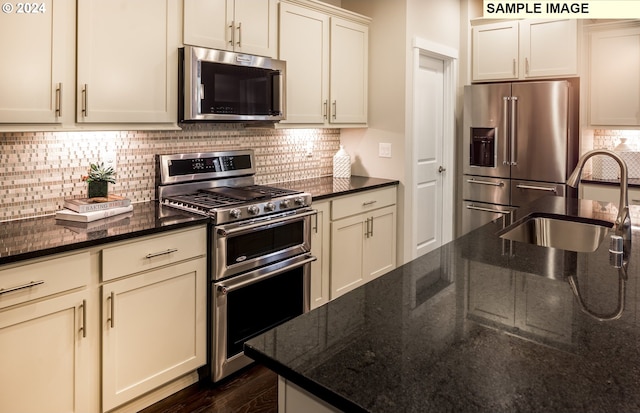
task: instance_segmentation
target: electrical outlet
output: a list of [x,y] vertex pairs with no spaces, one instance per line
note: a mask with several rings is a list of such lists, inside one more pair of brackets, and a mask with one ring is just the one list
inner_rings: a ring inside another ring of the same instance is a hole
[[391,143],[379,143],[379,157],[386,158],[391,158]]

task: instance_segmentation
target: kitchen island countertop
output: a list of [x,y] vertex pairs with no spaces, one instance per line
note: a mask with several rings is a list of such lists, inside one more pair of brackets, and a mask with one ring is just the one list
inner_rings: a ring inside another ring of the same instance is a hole
[[[245,353],[299,387],[345,412],[426,412],[463,411],[486,412],[640,412],[640,309],[638,251],[640,230],[633,229],[627,280],[609,263],[608,236],[594,253],[580,253],[503,240],[495,234],[507,224],[502,217],[338,298],[245,343]],[[534,211],[612,220],[616,209],[610,204],[548,196],[513,213],[512,222]],[[596,320],[615,314],[620,304],[625,308],[619,318],[606,321]],[[639,207],[632,207],[632,217],[640,213]],[[572,291],[570,278],[578,288]]]

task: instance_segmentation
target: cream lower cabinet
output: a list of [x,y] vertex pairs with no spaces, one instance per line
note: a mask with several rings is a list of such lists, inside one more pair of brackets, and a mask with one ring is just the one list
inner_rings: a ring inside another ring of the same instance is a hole
[[107,262],[113,260],[128,261],[132,272],[128,275],[105,283],[102,287],[102,411],[111,410],[198,368],[206,363],[206,229],[200,228],[159,236],[154,236],[114,246],[103,251],[103,272]]
[[332,201],[331,234],[331,300],[395,268],[396,260],[396,187],[364,192],[356,195],[346,196]]
[[296,413],[300,412],[311,413],[339,413],[339,410],[321,399],[280,376],[278,378],[278,413]]
[[311,279],[310,308],[313,309],[322,305],[329,301],[330,295],[330,224],[329,220],[330,212],[330,201],[314,202],[313,207],[317,212],[312,229],[311,238],[311,253],[318,259],[311,264]]
[[[619,185],[595,184],[582,184],[579,186],[581,194],[580,197],[587,200],[592,200],[612,203],[617,207],[620,200],[620,189]],[[628,199],[629,205],[640,205],[640,188],[628,188]]]
[[91,301],[86,285],[90,276],[89,253],[81,253],[0,270],[0,324],[0,389],[0,412],[43,413],[93,412],[91,401],[91,363],[90,356],[91,342],[96,342],[98,327],[87,320],[87,306],[97,307],[97,303]]

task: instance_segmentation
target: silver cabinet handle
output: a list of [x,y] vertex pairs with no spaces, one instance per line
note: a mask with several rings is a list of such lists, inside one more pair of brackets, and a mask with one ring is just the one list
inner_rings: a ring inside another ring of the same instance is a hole
[[0,288],[0,295],[1,295],[13,292],[20,290],[34,287],[40,285],[44,284],[44,280],[41,280],[37,281],[32,281],[26,284],[13,287],[6,288]]
[[150,259],[156,257],[164,255],[167,255],[178,251],[178,249],[174,248],[170,249],[166,249],[168,250],[164,251],[153,253],[148,254],[144,257],[147,259]]
[[520,189],[533,190],[545,191],[550,192],[557,193],[557,189],[554,187],[547,187],[528,185],[523,184],[519,184],[515,186]]
[[235,33],[235,21],[231,21],[230,25],[228,27],[230,30],[230,40],[228,41],[229,45],[229,46],[233,47],[234,42],[235,38],[234,39]]
[[512,67],[513,76],[516,76],[516,67],[517,69],[516,62],[516,58],[513,58],[513,62]]
[[362,203],[363,208],[364,207],[372,205],[376,203],[378,201],[374,200],[371,200],[373,201],[367,201]]
[[528,58],[525,58],[525,75],[527,75],[528,77],[530,69],[529,68],[529,62]]
[[471,205],[466,206],[467,209],[485,212],[496,213],[504,215],[506,215],[510,214],[510,211],[505,211],[488,208],[479,207]]
[[81,306],[82,310],[82,325],[81,323],[80,331],[82,331],[82,338],[86,338],[87,333],[86,332],[87,313],[86,308],[86,300],[85,298],[82,302]]
[[323,104],[323,118],[326,119],[327,119],[327,114],[328,100],[325,100]]
[[88,115],[88,84],[84,84],[82,91],[82,113],[83,117],[87,117]]
[[55,113],[58,118],[62,116],[62,83],[58,83],[56,89],[56,104]]
[[332,116],[334,120],[336,120],[337,114],[337,102],[335,99],[332,104],[333,108],[333,114]]
[[238,47],[241,47],[241,35],[242,31],[241,22],[238,22],[237,29],[238,35],[238,39],[237,43],[236,43]]
[[114,318],[115,314],[115,293],[111,292],[109,297],[107,299],[110,303],[110,315],[108,319],[107,320],[111,328],[114,328],[115,324]]
[[467,183],[474,184],[485,185],[502,187],[506,184],[502,181],[498,182],[487,181],[483,181],[474,179],[469,179],[468,178]]
[[374,235],[374,219],[372,216],[370,219],[370,237],[373,237]]

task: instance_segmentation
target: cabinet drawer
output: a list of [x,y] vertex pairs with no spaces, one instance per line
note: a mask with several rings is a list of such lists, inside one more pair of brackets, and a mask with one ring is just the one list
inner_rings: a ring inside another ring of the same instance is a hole
[[396,186],[387,188],[363,192],[358,194],[336,199],[332,201],[331,214],[331,219],[334,220],[376,209],[396,204]]
[[4,308],[73,289],[87,285],[90,274],[90,253],[88,251],[30,263],[23,265],[0,270],[0,308]]
[[102,250],[102,280],[105,281],[144,271],[206,254],[206,227],[201,227],[157,236],[145,237],[115,245]]

